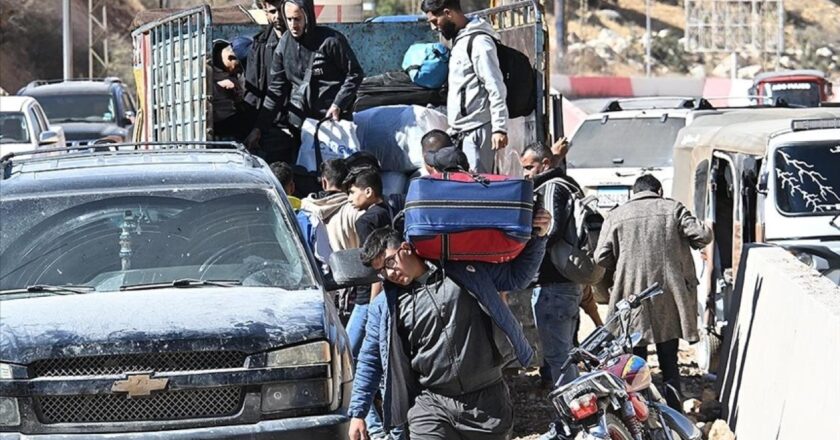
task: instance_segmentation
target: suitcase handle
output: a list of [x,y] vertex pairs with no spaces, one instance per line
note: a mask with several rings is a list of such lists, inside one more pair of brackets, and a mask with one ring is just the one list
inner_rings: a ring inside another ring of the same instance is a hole
[[[485,187],[490,187],[490,180],[480,174],[468,171],[464,171],[460,171],[461,173],[465,173],[469,175],[475,182],[480,184]],[[443,175],[444,180],[450,180],[449,176],[452,174],[449,172],[444,172]]]

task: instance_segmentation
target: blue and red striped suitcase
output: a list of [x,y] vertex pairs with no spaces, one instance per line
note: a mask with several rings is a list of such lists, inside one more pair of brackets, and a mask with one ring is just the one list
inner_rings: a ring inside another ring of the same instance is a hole
[[431,175],[412,180],[406,197],[405,214],[405,235],[420,257],[433,260],[476,261],[500,263],[512,260],[521,252],[531,235],[533,208],[533,183],[527,180],[494,175],[480,175],[462,172]]

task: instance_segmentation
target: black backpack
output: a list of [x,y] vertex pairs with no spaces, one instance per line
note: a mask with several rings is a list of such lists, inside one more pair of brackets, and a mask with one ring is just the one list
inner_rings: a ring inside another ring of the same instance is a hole
[[[467,53],[471,61],[473,39],[480,34],[487,35],[495,42],[497,51],[500,68],[507,91],[506,103],[508,110],[509,118],[521,117],[530,115],[536,108],[536,82],[537,74],[527,55],[515,49],[503,44],[490,34],[485,32],[478,32],[470,35],[468,40]],[[461,96],[461,105],[462,115],[466,115],[466,96],[462,91]]]

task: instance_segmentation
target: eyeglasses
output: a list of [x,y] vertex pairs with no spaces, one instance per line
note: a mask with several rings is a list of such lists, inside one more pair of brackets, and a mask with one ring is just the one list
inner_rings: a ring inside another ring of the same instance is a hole
[[399,250],[398,252],[384,259],[382,268],[376,269],[378,279],[385,281],[387,278],[387,270],[396,268],[397,262],[397,257],[399,254]]

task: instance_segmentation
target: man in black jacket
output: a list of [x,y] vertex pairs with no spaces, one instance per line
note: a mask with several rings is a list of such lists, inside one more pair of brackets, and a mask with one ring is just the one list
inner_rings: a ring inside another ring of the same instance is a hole
[[363,71],[346,39],[341,33],[327,27],[317,26],[313,0],[286,0],[283,4],[282,15],[288,30],[281,38],[274,53],[270,84],[257,121],[257,127],[246,142],[252,145],[259,139],[263,131],[270,127],[278,113],[288,112],[289,126],[299,129],[306,118],[321,119],[328,117],[334,120],[349,117],[356,94],[363,78]]
[[[248,109],[248,116],[251,121],[255,120],[263,106],[269,89],[274,52],[282,36],[286,31],[285,23],[281,16],[280,11],[283,0],[258,0],[258,5],[265,13],[269,25],[253,37],[253,42],[249,50],[245,70],[245,82],[244,101]],[[278,162],[295,163],[299,142],[285,129],[287,125],[285,114],[277,114],[273,121],[264,128],[259,135],[255,134],[256,125],[253,121],[248,128],[248,136],[245,141],[250,150],[270,163]]]

